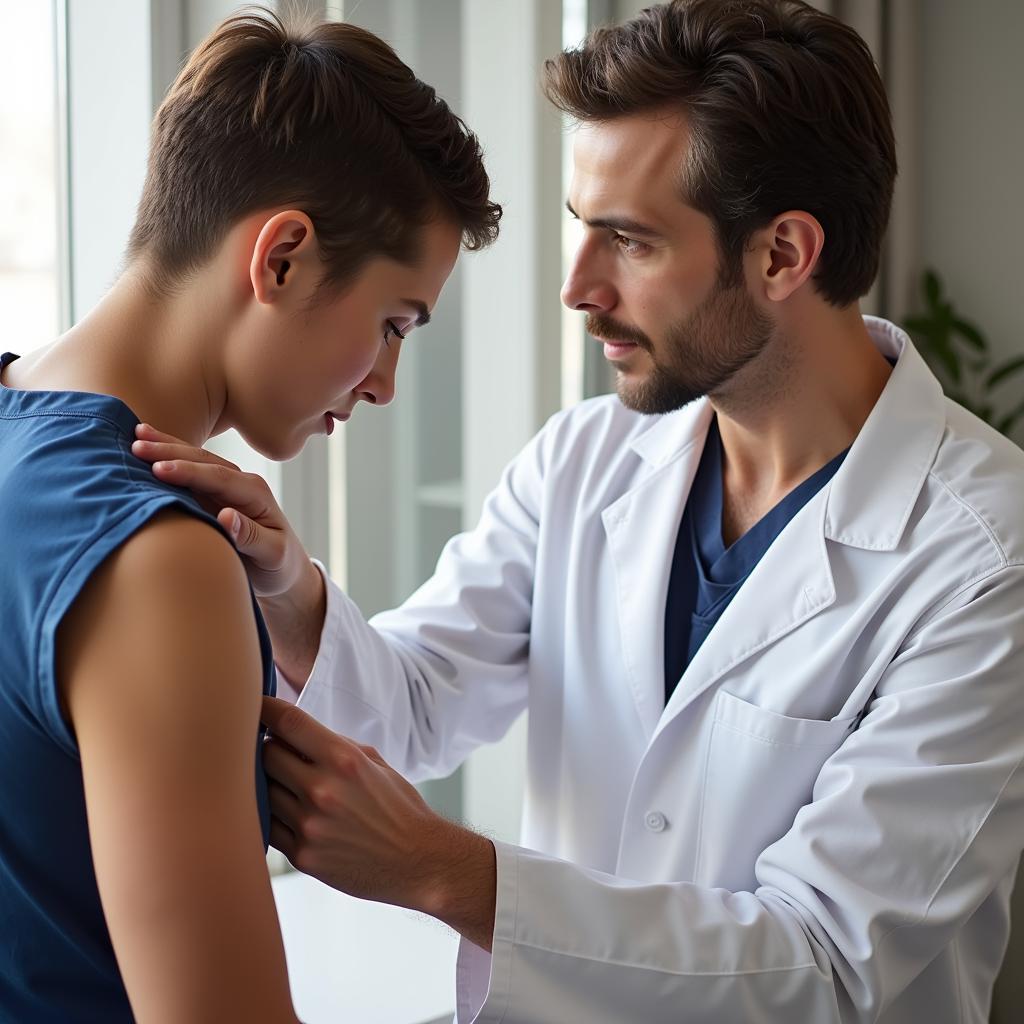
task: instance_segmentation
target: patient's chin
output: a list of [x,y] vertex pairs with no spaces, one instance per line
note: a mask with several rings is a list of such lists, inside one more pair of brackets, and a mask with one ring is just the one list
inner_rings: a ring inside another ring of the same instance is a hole
[[300,454],[311,435],[302,433],[297,430],[286,436],[271,437],[264,434],[250,433],[238,430],[242,440],[259,455],[273,462],[284,462],[296,457]]

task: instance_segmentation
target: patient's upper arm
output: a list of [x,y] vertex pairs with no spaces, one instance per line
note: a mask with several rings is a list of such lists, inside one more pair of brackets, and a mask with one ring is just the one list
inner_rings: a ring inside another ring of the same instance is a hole
[[243,566],[225,538],[203,521],[178,512],[161,514],[112,554],[91,578],[62,623],[58,636],[58,680],[81,756],[92,851],[104,913],[133,1010],[140,1024],[219,1021],[293,1021],[282,943],[265,862],[256,801],[254,771],[262,673],[256,626]]

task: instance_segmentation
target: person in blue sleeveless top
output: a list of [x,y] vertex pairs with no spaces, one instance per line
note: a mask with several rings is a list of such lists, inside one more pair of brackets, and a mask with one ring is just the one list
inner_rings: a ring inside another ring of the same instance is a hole
[[358,402],[390,402],[401,337],[427,320],[463,244],[476,250],[494,239],[501,210],[488,200],[488,181],[475,136],[381,40],[342,23],[296,28],[260,11],[227,19],[192,55],[155,117],[147,176],[122,275],[90,315],[44,350],[0,358],[0,615],[4,624],[0,676],[0,1020],[35,1024],[295,1021],[265,858],[270,825],[259,728],[261,696],[275,693],[269,636],[228,527],[173,481],[159,481],[131,450],[139,421],[159,422],[193,445],[232,427],[268,458],[285,459],[350,415]]

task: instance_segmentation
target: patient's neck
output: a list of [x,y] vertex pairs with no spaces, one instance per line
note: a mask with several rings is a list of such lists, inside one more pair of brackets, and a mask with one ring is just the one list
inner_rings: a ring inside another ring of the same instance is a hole
[[227,399],[221,357],[232,311],[229,300],[216,309],[206,289],[195,287],[161,299],[143,287],[140,273],[127,271],[84,319],[47,347],[9,365],[2,380],[7,386],[29,390],[69,390],[108,394],[123,400],[141,420],[198,446],[223,427],[218,426]]

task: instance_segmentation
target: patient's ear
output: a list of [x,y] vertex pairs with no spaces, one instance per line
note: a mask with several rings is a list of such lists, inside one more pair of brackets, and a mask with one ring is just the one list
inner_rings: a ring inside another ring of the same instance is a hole
[[272,304],[286,297],[294,297],[297,291],[307,291],[319,282],[319,257],[314,229],[310,219],[303,211],[289,210],[275,214],[264,223],[254,244],[250,266],[250,279],[254,296],[260,304]]

